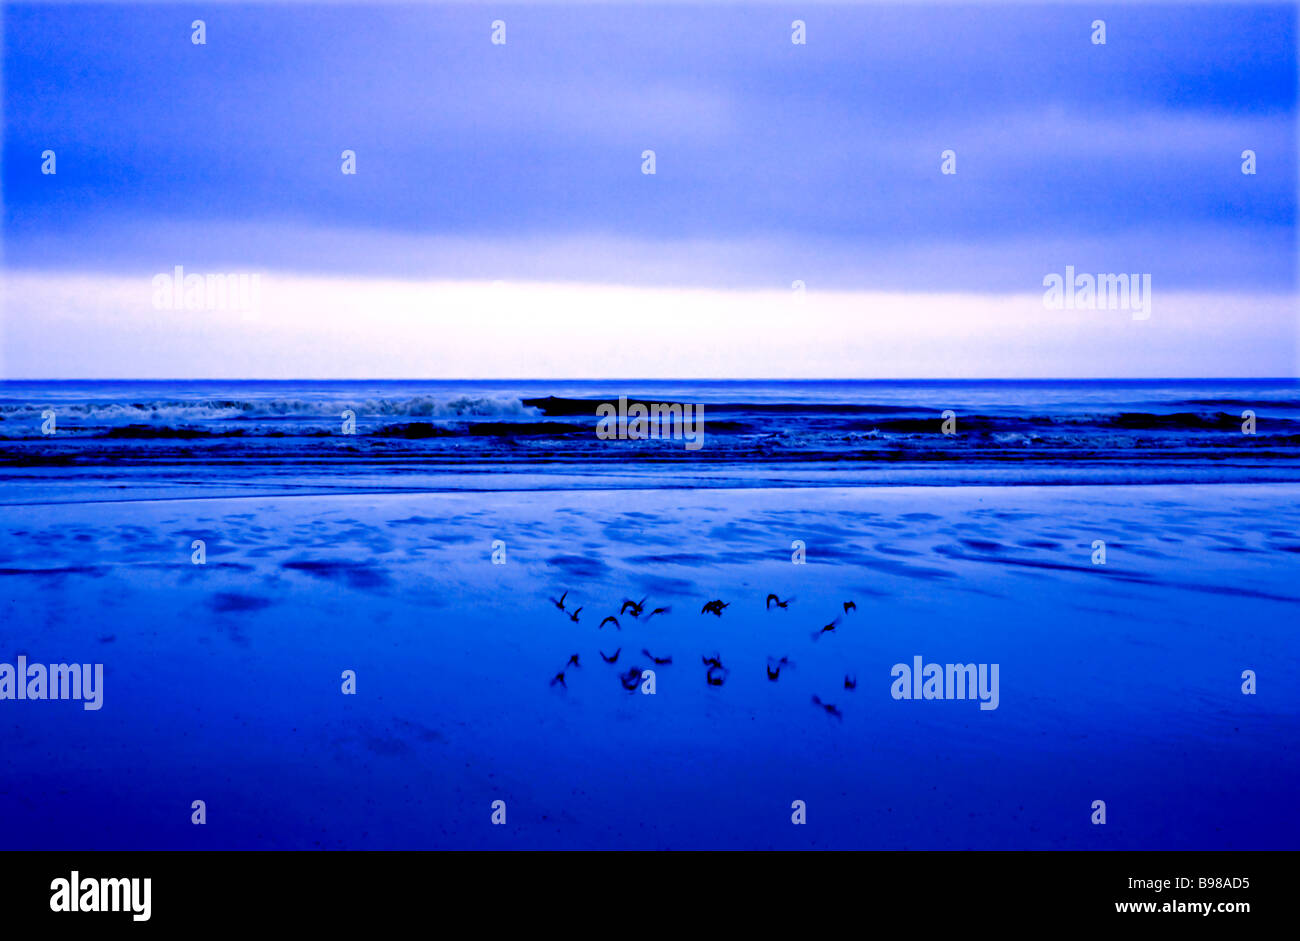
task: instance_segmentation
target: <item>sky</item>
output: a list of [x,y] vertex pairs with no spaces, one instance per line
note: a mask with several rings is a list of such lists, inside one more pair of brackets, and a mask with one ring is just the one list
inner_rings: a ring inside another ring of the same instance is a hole
[[[1296,293],[1297,7],[1254,4],[792,4],[746,4],[212,4],[17,4],[3,7],[3,303],[0,378],[967,377],[1293,376],[1300,368]],[[1045,276],[1074,272],[1150,274],[1150,314],[1044,306]],[[191,274],[258,274],[257,310],[159,309],[153,279],[178,267]],[[205,19],[206,45],[190,41],[196,17]],[[343,150],[356,152],[356,174],[341,173]],[[493,20],[506,22],[505,45],[492,44]],[[806,44],[791,43],[793,20],[805,22]],[[1245,149],[1256,152],[1256,174],[1241,173]],[[1105,20],[1106,44],[1092,43],[1095,19]],[[46,150],[55,151],[57,173],[41,173]],[[643,151],[655,151],[655,174],[643,174]],[[956,173],[941,173],[946,150],[954,151]]]

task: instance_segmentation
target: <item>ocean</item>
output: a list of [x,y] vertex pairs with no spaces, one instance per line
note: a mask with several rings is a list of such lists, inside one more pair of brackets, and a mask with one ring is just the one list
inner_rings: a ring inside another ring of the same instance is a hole
[[[1293,380],[957,382],[417,381],[0,382],[0,848],[595,848],[1168,849],[1296,848],[1300,666],[1300,384]],[[3,664],[102,664],[101,703],[5,697]],[[638,434],[636,404],[669,418],[655,438]],[[950,665],[972,667],[964,696],[954,693]],[[945,681],[927,689],[922,676],[933,663]]]
[[[943,486],[982,484],[1295,482],[1300,461],[1300,387],[1295,380],[1258,381],[1024,382],[355,382],[0,382],[0,464],[14,493],[52,500],[126,482],[139,494],[344,492],[398,490],[926,485]],[[703,446],[688,449],[679,438],[599,439],[597,409],[621,398],[653,404],[686,403],[702,410]],[[41,434],[46,412],[53,411],[56,435]],[[1254,434],[1243,434],[1244,412],[1255,415]],[[953,412],[952,434],[943,434],[944,412]],[[352,433],[344,433],[345,412],[353,416]],[[122,478],[109,483],[103,468]]]

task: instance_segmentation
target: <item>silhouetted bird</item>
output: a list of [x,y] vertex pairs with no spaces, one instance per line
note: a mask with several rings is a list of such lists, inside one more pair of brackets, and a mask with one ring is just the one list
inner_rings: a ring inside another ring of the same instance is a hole
[[603,651],[599,651],[602,658],[606,663],[616,663],[621,652],[621,647],[615,651],[613,655],[605,655]]
[[850,610],[856,612],[856,606],[855,602],[851,601],[843,602],[843,610],[846,615]]
[[815,694],[812,698],[812,703],[824,710],[824,711],[842,721],[842,714],[835,705],[823,703]]
[[844,688],[847,690],[855,690],[857,683],[856,676],[845,675]]
[[612,616],[608,616],[603,619],[598,626],[598,629],[602,628],[607,623],[612,622],[616,628],[621,631],[621,627],[616,617]]
[[723,668],[719,655],[715,653],[713,656],[702,656],[702,663],[708,667]]
[[619,615],[626,614],[629,608],[633,617],[639,617],[647,599],[644,598],[638,603],[625,598]]
[[701,610],[701,614],[708,612],[712,613],[720,617],[723,609],[729,605],[729,603],[725,603],[720,600],[713,600],[706,603]]
[[706,679],[708,685],[715,686],[720,686],[724,683],[729,671],[720,664],[714,664],[707,670]]
[[567,596],[567,590],[558,600],[554,598],[549,599],[559,610],[564,611],[565,609],[564,601]]
[[565,671],[559,671],[550,682],[551,687],[558,683],[567,689],[567,685],[565,681]]
[[647,617],[647,621],[654,616],[658,614],[663,614],[670,613],[672,607],[666,606],[664,607],[655,608]]
[[793,667],[793,663],[785,655],[778,659],[769,656],[766,668],[769,680],[776,681],[782,667],[789,666]]
[[636,690],[641,680],[641,668],[633,666],[620,676],[620,681],[624,689],[630,691]]
[[841,619],[838,617],[828,624],[822,627],[819,631],[814,633],[811,637],[815,640],[823,634],[834,631],[840,622]]
[[580,668],[579,654],[575,653],[569,659],[565,666],[566,670],[571,665]]
[[654,656],[647,650],[643,648],[642,653],[657,665],[664,665],[671,664],[672,660],[671,656],[662,658]]
[[570,615],[570,620],[575,623],[579,623],[579,614],[584,608],[580,607],[574,610]]
[[770,610],[773,603],[779,608],[785,609],[793,599],[791,598],[783,602],[779,598],[776,594],[772,593],[767,596],[766,603],[766,609]]

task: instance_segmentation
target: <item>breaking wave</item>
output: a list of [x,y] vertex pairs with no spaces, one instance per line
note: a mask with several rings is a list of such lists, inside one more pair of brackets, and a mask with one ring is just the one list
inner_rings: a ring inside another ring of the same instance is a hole
[[257,399],[169,399],[131,402],[0,404],[0,420],[39,420],[46,409],[53,407],[61,419],[107,425],[158,423],[180,426],[195,423],[248,420],[305,419],[338,419],[346,409],[359,415],[420,418],[430,420],[497,419],[540,417],[540,411],[527,406],[516,396],[450,396],[419,395],[411,397],[319,400],[291,398]]

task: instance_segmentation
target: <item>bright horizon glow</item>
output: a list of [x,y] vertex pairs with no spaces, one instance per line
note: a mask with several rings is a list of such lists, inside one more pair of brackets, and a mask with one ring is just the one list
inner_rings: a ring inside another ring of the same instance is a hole
[[[154,309],[151,278],[11,271],[4,279],[6,318],[0,346],[0,378],[9,379],[468,379],[904,379],[1277,378],[1297,375],[1297,307],[1290,295],[1153,291],[1150,319],[1136,321],[1129,310],[1048,310],[1041,295],[832,291],[678,289],[575,283],[451,281],[323,277],[263,272],[258,312]],[[990,363],[1009,364],[996,374],[986,372]]]

